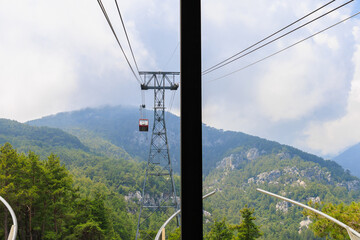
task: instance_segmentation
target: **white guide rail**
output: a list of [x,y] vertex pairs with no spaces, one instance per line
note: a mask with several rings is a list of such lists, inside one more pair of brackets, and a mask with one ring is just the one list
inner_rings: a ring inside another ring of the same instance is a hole
[[257,188],[256,190],[263,193],[277,198],[291,203],[301,207],[307,209],[320,215],[337,224],[346,229],[348,233],[351,240],[360,240],[360,234],[356,231],[347,225],[332,217],[322,212],[303,204],[293,200],[283,197],[267,191]]
[[13,210],[6,200],[0,196],[0,199],[7,208],[9,211],[11,215],[13,221],[13,225],[12,225],[8,239],[9,240],[15,240],[17,235],[18,228],[17,219],[15,214]]
[[[160,237],[162,233],[163,229],[165,229],[165,228],[170,221],[181,212],[180,208],[178,211],[173,214],[173,215],[169,217],[161,227],[158,232],[155,238],[155,240],[159,240]],[[216,193],[217,190],[215,190],[203,196],[203,200],[204,199]]]

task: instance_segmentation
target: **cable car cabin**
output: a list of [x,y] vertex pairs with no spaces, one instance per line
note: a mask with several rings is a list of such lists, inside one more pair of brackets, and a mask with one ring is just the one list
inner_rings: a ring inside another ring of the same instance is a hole
[[148,131],[149,121],[148,119],[140,119],[139,122],[139,131],[142,132],[146,132]]

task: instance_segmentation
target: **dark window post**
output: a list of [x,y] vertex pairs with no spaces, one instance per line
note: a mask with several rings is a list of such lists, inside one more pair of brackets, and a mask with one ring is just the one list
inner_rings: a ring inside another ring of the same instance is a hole
[[202,200],[202,114],[201,91],[201,0],[180,0],[180,18],[181,24],[180,28],[181,42],[181,64],[180,68],[181,78],[181,171],[181,218],[182,240],[198,240],[203,238],[203,232],[202,227],[203,223]]

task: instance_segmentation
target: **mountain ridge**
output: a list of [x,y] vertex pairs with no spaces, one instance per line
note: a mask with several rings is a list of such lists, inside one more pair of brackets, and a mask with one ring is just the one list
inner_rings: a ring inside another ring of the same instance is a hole
[[360,178],[360,143],[357,143],[344,151],[337,156],[332,159],[348,170],[354,175]]
[[[242,133],[218,130],[204,125],[204,165],[206,169],[204,176],[204,193],[217,189],[218,193],[205,201],[204,210],[209,213],[205,220],[205,230],[209,228],[209,224],[215,219],[225,217],[234,224],[240,221],[240,216],[238,212],[245,204],[256,209],[255,213],[258,223],[262,225],[264,236],[260,239],[321,239],[315,237],[310,230],[303,229],[301,235],[298,231],[300,222],[307,220],[299,209],[262,195],[256,192],[257,187],[306,203],[311,200],[339,203],[343,202],[347,203],[360,199],[360,182],[358,178],[352,176],[336,163],[283,144]],[[79,149],[69,150],[61,147],[62,154],[61,158],[75,175],[79,176],[87,183],[87,178],[105,185],[124,196],[128,205],[128,211],[135,215],[141,189],[147,154],[150,137],[138,132],[138,113],[136,109],[120,107],[105,107],[97,109],[85,109],[69,113],[62,113],[24,124],[24,128],[36,125],[61,126],[66,132],[75,136],[86,147],[87,151]],[[179,118],[170,114],[167,117],[168,134],[171,158],[178,159],[177,153],[179,142]],[[179,176],[175,175],[175,184],[179,187]],[[143,155],[137,151],[135,156],[132,151],[136,151],[141,148]],[[162,195],[154,191],[154,197]],[[133,161],[134,156],[141,162]],[[147,111],[149,117],[152,111]]]
[[[76,135],[76,129],[84,129],[108,141],[112,144],[122,148],[135,158],[147,161],[148,149],[151,137],[150,133],[140,133],[138,130],[138,123],[139,113],[137,109],[133,107],[115,106],[104,106],[97,108],[87,108],[69,112],[60,113],[27,122],[28,125],[56,127]],[[203,144],[204,158],[203,171],[206,176],[212,170],[216,168],[216,163],[226,156],[229,151],[236,151],[236,148],[240,146],[247,149],[256,148],[267,151],[288,152],[297,155],[306,160],[316,162],[323,166],[328,166],[338,174],[342,174],[343,170],[338,164],[333,161],[326,160],[313,154],[307,153],[299,149],[273,141],[239,132],[219,130],[215,128],[203,125]],[[166,120],[168,140],[173,167],[176,172],[180,173],[180,118],[170,113],[166,112]],[[149,118],[150,127],[152,123],[152,111],[147,110],[145,113]]]
[[12,145],[18,148],[29,144],[29,151],[31,146],[37,148],[49,148],[55,146],[78,149],[87,150],[89,149],[84,145],[81,142],[78,138],[60,129],[56,128],[52,128],[45,126],[32,126],[20,123],[16,121],[12,120],[4,119],[0,119],[0,144],[4,144],[6,142],[10,139],[12,140]]

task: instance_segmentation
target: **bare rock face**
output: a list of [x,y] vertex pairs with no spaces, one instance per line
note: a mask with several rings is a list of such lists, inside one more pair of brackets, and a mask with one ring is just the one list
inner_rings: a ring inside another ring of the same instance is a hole
[[[247,184],[253,184],[251,183],[260,184],[268,183],[271,184],[277,184],[290,185],[294,187],[299,186],[306,188],[307,186],[307,181],[319,181],[327,183],[325,184],[335,185],[341,187],[345,187],[349,191],[360,191],[360,181],[356,179],[356,180],[337,182],[332,177],[330,172],[324,170],[318,166],[311,167],[300,169],[297,167],[290,167],[288,166],[282,169],[276,169],[271,171],[263,172],[255,176],[250,177],[247,181]],[[228,166],[235,162],[229,160]]]
[[127,201],[133,201],[138,200],[140,202],[142,198],[141,196],[141,192],[139,191],[134,192],[136,193],[130,192],[129,191],[128,195],[124,196],[126,202]]
[[309,217],[309,215],[306,220],[301,221],[300,223],[299,232],[298,230],[299,234],[301,233],[303,229],[308,229],[310,224],[312,223],[312,222]]
[[280,152],[282,153],[278,153],[277,156],[279,156],[280,160],[286,159],[290,159],[291,157],[292,156],[288,153]]
[[[156,206],[161,204],[164,200],[166,201],[168,200],[172,202],[173,203],[175,203],[175,200],[173,196],[170,196],[166,194],[160,193],[159,195],[153,196],[148,195],[150,194],[145,194],[144,199],[144,203],[145,205],[149,205]],[[130,202],[140,203],[142,200],[141,192],[139,191],[134,192],[136,193],[131,192],[127,194],[129,195],[124,196],[125,201]],[[180,197],[176,197],[177,202],[180,203]]]
[[255,180],[257,184],[264,183],[272,183],[276,181],[281,175],[281,171],[279,170],[273,170],[269,172],[263,172],[256,176],[256,180]]
[[220,168],[228,170],[233,170],[237,168],[243,163],[247,161],[248,161],[244,156],[243,154],[232,154],[227,157],[223,158],[219,163],[218,161],[216,168]]
[[255,179],[253,177],[248,179],[248,184],[254,183],[255,181]]
[[330,172],[326,172],[322,170],[319,166],[315,166],[315,167],[305,169],[300,172],[300,175],[309,179],[310,180],[317,180],[322,181],[320,180],[325,180],[329,183],[332,183],[331,174]]
[[248,150],[246,154],[247,159],[252,160],[254,160],[260,156],[259,150],[256,148],[252,148]]
[[281,201],[283,202],[278,202],[276,205],[276,211],[280,211],[284,213],[287,213],[289,208],[292,204],[289,203],[285,201]]
[[296,167],[285,167],[283,170],[285,174],[287,174],[295,176],[300,176],[299,169]]
[[207,212],[208,211],[203,210],[203,213],[205,217],[211,217],[211,213]]
[[235,158],[234,154],[232,154],[229,156],[224,158],[218,163],[217,164],[217,168],[220,168],[233,170],[236,167],[233,164],[233,162],[236,157]]
[[297,181],[292,184],[292,186],[300,186],[304,188],[306,188],[307,185],[306,185],[305,181],[303,181],[300,179],[297,180]]
[[203,211],[203,212],[205,223],[209,223],[211,219],[212,215],[211,213],[204,210]]
[[353,190],[355,191],[360,190],[360,181],[358,180],[354,180],[350,181],[344,181],[340,183],[338,183],[335,185],[342,187],[346,187],[348,191],[352,191]]
[[313,203],[320,203],[321,201],[320,197],[318,196],[316,197],[311,197],[307,198],[307,201],[311,201]]

